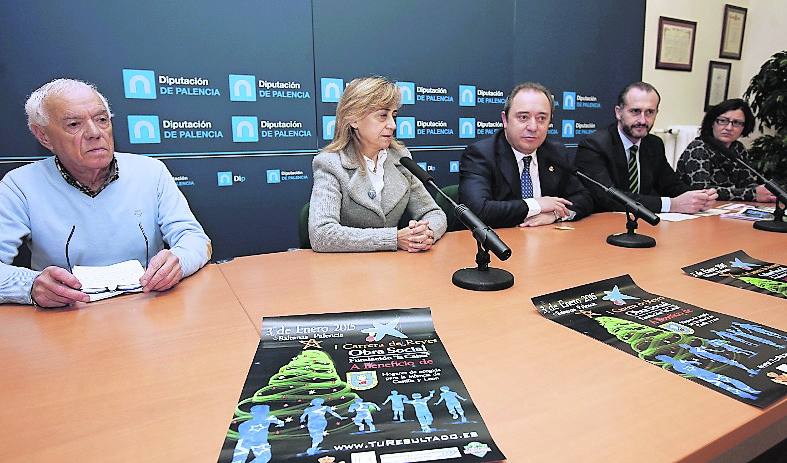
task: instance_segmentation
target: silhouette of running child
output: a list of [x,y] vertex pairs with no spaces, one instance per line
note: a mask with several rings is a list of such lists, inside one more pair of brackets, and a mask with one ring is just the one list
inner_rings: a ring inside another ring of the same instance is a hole
[[329,413],[339,419],[347,419],[333,411],[330,407],[323,405],[325,399],[319,398],[315,398],[310,402],[311,406],[306,408],[300,418],[301,424],[308,419],[307,427],[312,441],[312,446],[305,452],[309,455],[313,455],[320,451],[319,444],[323,442],[327,421],[324,414]]
[[414,409],[422,431],[427,432],[432,431],[431,425],[433,421],[433,416],[430,411],[427,402],[433,398],[435,392],[433,389],[426,398],[419,393],[412,393],[412,399],[405,399],[404,403],[413,405]]
[[240,424],[238,429],[239,435],[239,439],[234,450],[232,463],[242,463],[246,462],[249,451],[253,452],[255,457],[251,463],[268,463],[271,459],[271,447],[268,441],[268,434],[270,425],[275,423],[278,427],[282,427],[286,424],[274,416],[269,416],[269,405],[254,405],[250,410],[252,418]]
[[745,383],[741,381],[731,377],[706,370],[698,366],[700,362],[696,360],[679,360],[667,355],[657,355],[656,359],[670,364],[677,372],[689,375],[714,385],[731,393],[740,397],[756,400],[757,396],[761,391],[752,388]]
[[715,361],[720,363],[724,363],[743,370],[747,372],[751,376],[756,376],[761,371],[758,369],[750,369],[744,365],[732,359],[730,359],[724,356],[708,350],[701,346],[692,346],[688,344],[682,343],[678,345],[687,350],[695,356]]
[[404,401],[408,398],[404,395],[400,395],[397,390],[391,390],[391,393],[386,399],[383,403],[383,405],[387,404],[390,400],[393,412],[393,416],[392,420],[397,420],[397,416],[399,422],[404,422],[405,420],[403,416],[404,410]]
[[466,420],[462,406],[458,399],[464,401],[468,400],[458,395],[456,392],[450,390],[449,386],[442,386],[439,400],[434,405],[438,405],[445,400],[445,406],[454,419],[455,420],[461,417],[461,422],[466,422]]
[[381,410],[374,402],[364,402],[362,398],[356,398],[353,403],[349,406],[348,411],[349,413],[355,412],[354,422],[358,427],[360,431],[364,431],[364,423],[369,426],[369,431],[373,432],[377,430],[373,422],[373,418],[371,414],[372,410],[379,411]]

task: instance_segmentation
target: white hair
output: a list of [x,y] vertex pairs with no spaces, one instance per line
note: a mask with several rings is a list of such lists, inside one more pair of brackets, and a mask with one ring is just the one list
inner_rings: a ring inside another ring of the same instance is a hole
[[33,125],[45,127],[49,124],[49,116],[46,111],[44,103],[49,96],[66,94],[78,88],[88,88],[95,92],[101,100],[105,107],[109,116],[112,117],[112,115],[108,101],[97,89],[93,84],[74,79],[56,79],[45,84],[33,92],[28,98],[25,104],[25,110],[27,115],[28,127],[32,130]]

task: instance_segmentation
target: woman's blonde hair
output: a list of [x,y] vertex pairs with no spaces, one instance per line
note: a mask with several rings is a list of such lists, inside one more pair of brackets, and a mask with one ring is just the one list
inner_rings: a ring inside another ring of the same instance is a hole
[[[358,138],[351,124],[380,109],[396,108],[400,106],[401,95],[397,86],[388,79],[378,76],[355,78],[346,87],[337,106],[334,136],[333,141],[322,150],[329,152],[337,152],[345,149],[352,143],[361,168],[365,165],[363,161]],[[403,144],[394,138],[391,142],[391,148],[398,149],[403,148]]]

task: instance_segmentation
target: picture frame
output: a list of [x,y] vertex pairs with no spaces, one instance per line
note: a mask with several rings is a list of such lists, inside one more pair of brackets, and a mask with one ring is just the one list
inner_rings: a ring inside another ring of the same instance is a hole
[[731,71],[731,62],[709,61],[708,73],[704,106],[704,111],[708,111],[711,107],[716,105],[727,99],[729,87]]
[[744,37],[747,13],[747,9],[733,5],[725,4],[723,19],[723,25],[720,44],[719,58],[741,60],[743,41]]
[[692,67],[697,25],[697,22],[661,16],[659,17],[658,36],[656,56],[656,69],[661,69],[685,71],[691,71]]

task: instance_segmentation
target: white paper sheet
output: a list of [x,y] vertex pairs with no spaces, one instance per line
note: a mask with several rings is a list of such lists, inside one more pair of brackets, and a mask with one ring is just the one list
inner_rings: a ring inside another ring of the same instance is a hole
[[82,291],[89,295],[91,302],[112,297],[126,293],[142,291],[139,281],[145,271],[138,260],[130,260],[107,266],[75,266],[72,272],[82,285]]

